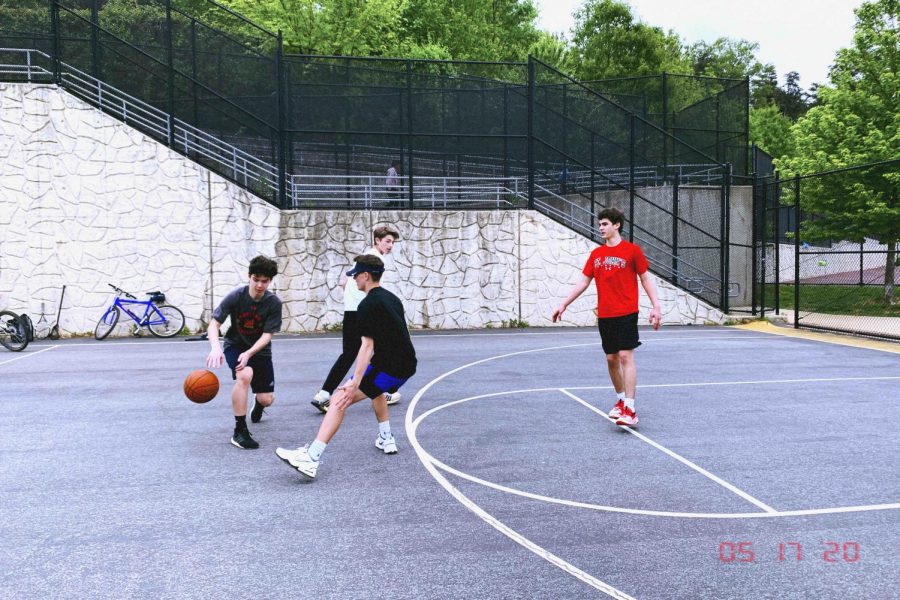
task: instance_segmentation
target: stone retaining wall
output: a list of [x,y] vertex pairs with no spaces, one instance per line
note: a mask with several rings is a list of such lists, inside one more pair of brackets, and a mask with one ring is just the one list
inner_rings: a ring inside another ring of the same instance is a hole
[[[107,281],[139,295],[159,288],[186,314],[192,332],[205,325],[212,307],[233,287],[245,281],[248,261],[259,252],[277,258],[281,271],[273,287],[285,301],[285,330],[293,332],[318,331],[341,322],[341,273],[366,246],[375,225],[392,224],[403,238],[396,246],[383,282],[403,299],[411,327],[440,329],[497,326],[514,321],[536,326],[550,325],[549,316],[577,279],[593,244],[534,211],[281,211],[52,85],[0,84],[0,306],[54,322],[61,286],[67,285],[60,326],[66,335],[89,334],[112,296]],[[658,280],[665,324],[723,322],[721,312]],[[594,325],[595,292],[591,289],[567,311],[565,325]],[[650,303],[642,297],[643,317]],[[127,334],[128,328],[120,324],[118,334]]]

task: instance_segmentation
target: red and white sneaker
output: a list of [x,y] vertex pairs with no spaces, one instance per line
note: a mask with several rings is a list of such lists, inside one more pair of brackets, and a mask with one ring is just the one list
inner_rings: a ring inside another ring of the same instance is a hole
[[608,414],[610,419],[616,420],[622,416],[625,405],[623,400],[618,400],[617,402]]
[[619,426],[625,426],[632,427],[638,424],[639,420],[635,412],[632,408],[625,406],[622,410],[622,415],[617,419],[615,424]]

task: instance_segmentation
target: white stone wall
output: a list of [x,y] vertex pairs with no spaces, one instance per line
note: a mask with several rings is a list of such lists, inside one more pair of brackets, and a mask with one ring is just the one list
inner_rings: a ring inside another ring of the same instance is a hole
[[[800,278],[804,279],[839,274],[858,273],[860,269],[860,244],[855,242],[841,241],[829,247],[813,246],[801,248],[800,265]],[[862,269],[880,269],[883,274],[886,261],[887,245],[871,239],[866,239],[862,247],[863,251]],[[779,244],[779,280],[784,283],[793,282],[795,275],[795,244]],[[775,282],[775,244],[766,244],[766,281]],[[850,281],[855,280],[851,274]]]
[[[191,331],[207,322],[212,305],[234,286],[246,281],[246,265],[256,253],[277,257],[281,272],[273,287],[285,301],[285,331],[316,331],[341,322],[342,302],[339,281],[350,260],[368,245],[373,227],[392,223],[403,237],[390,260],[384,284],[403,299],[411,326],[440,329],[500,326],[503,321],[520,320],[534,326],[549,325],[549,316],[577,280],[592,243],[532,211],[429,212],[425,211],[281,211],[51,85],[0,84],[0,306],[54,321],[61,287],[67,285],[60,325],[65,335],[89,334],[111,296],[107,281],[137,294],[160,288],[186,314]],[[658,282],[665,324],[723,322],[723,314],[663,282]],[[593,325],[596,299],[592,287],[566,312],[566,325]],[[650,303],[642,297],[643,316]]]

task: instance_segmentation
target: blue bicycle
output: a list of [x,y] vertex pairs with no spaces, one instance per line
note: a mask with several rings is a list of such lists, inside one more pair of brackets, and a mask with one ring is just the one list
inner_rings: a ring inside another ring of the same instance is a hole
[[154,336],[165,338],[174,337],[184,329],[185,317],[181,310],[174,306],[165,303],[166,299],[162,292],[156,291],[147,293],[149,297],[147,300],[139,300],[133,295],[111,284],[107,284],[118,294],[113,303],[106,311],[97,324],[95,331],[95,339],[100,340],[105,339],[115,327],[119,320],[122,311],[136,323],[136,331],[140,332],[140,328],[147,327]]

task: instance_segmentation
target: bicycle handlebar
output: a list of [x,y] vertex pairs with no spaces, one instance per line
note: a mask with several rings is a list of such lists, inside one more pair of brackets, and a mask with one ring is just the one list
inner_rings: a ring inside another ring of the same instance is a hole
[[118,293],[123,295],[129,298],[135,299],[137,298],[133,295],[110,283],[107,284],[112,288]]

